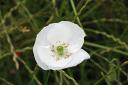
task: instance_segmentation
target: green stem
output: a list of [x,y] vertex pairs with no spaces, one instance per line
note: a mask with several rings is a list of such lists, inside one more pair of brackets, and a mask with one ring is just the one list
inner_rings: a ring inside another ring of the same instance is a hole
[[15,85],[5,79],[1,77],[0,76],[0,80],[4,82],[5,84],[10,85]]
[[83,28],[82,24],[81,23],[77,12],[74,4],[73,0],[70,0],[71,5],[73,9],[74,14],[75,14],[76,19],[79,25]]
[[127,55],[128,57],[128,52],[122,51],[115,48],[105,46],[93,43],[87,42],[85,42],[85,46],[86,45],[99,48],[104,49],[108,49],[114,52],[119,53],[125,55]]
[[59,85],[62,85],[63,83],[63,77],[62,79],[63,76],[61,71],[60,74],[60,80]]
[[78,14],[80,15],[83,10],[84,10],[87,5],[91,0],[87,0],[83,6],[81,8]]
[[33,81],[34,81],[34,77],[37,73],[39,69],[37,65],[36,65],[34,70],[32,74],[32,77],[28,85],[32,85]]
[[79,85],[74,78],[68,75],[65,71],[61,70],[58,72],[61,72],[64,76],[73,81],[74,85]]
[[48,71],[48,72],[45,85],[48,85],[48,80],[50,75],[50,71]]
[[[25,67],[28,71],[30,74],[31,76],[33,73],[33,72],[26,63],[25,61],[20,58],[17,58]],[[38,85],[42,85],[42,84],[34,74],[34,79],[37,83]]]

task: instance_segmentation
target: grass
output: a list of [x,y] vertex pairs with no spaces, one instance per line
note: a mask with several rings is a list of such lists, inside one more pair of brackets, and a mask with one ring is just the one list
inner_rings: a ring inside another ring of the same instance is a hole
[[[0,85],[128,85],[128,28],[128,0],[0,0]],[[85,42],[82,48],[86,50],[91,56],[91,59],[86,61],[75,67],[70,68],[58,71],[54,71],[50,70],[49,71],[45,71],[38,67],[34,59],[32,49],[35,39],[36,35],[42,28],[50,23],[62,21],[63,20],[67,20],[76,23],[81,26],[87,35]]]

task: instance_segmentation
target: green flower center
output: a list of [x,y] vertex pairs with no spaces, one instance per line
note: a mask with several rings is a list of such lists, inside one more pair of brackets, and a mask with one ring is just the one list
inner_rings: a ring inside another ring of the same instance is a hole
[[64,47],[62,46],[58,46],[57,45],[56,50],[57,55],[62,56],[64,55]]
[[68,52],[68,44],[61,42],[57,42],[56,44],[51,46],[51,50],[53,53],[53,55],[51,55],[57,59],[55,60],[59,60],[63,58],[66,58],[70,57],[71,53]]

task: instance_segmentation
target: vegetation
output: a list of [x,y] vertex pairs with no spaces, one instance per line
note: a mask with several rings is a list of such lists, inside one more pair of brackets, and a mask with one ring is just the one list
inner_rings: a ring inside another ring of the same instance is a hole
[[[0,85],[128,85],[128,0],[0,0]],[[51,70],[47,71],[43,70],[37,66],[33,56],[32,48],[37,34],[42,28],[50,23],[62,21],[63,20],[71,21],[78,24],[83,28],[87,35],[83,48],[91,55],[91,59],[86,61],[75,67],[70,68],[58,71],[53,71]]]

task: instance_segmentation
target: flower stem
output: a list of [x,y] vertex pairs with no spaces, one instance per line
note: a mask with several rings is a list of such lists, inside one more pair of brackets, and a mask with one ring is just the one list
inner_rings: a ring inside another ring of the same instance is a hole
[[63,85],[63,76],[61,71],[60,73],[60,80],[59,85]]
[[67,74],[65,71],[62,70],[58,71],[64,75],[64,76],[73,81],[74,85],[79,85],[75,79]]
[[46,80],[45,85],[48,85],[49,75],[50,77],[50,72],[49,70],[47,76]]

